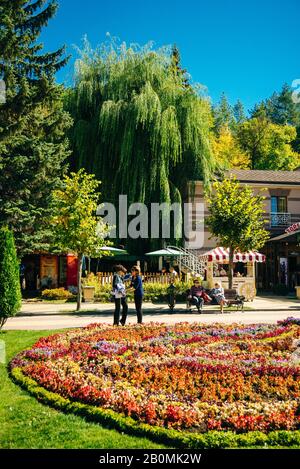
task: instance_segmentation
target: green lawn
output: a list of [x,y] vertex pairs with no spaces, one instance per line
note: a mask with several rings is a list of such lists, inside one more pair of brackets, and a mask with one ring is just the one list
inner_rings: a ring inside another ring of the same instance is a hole
[[[12,382],[9,376],[5,365],[0,364],[0,448],[123,448],[166,448],[166,446],[157,444],[145,438],[140,438],[127,435],[114,430],[106,429],[98,424],[87,422],[83,419],[74,415],[66,415],[40,403]],[[5,340],[7,361],[20,351],[30,347],[39,337],[49,335],[57,331],[9,331],[0,333],[0,340]]]

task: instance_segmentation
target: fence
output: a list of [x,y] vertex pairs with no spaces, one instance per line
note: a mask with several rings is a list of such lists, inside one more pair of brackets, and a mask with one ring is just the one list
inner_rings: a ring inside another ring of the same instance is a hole
[[[142,276],[144,282],[147,283],[154,283],[169,284],[170,282],[170,275],[168,274],[154,273],[144,273]],[[100,284],[103,285],[107,284],[111,284],[113,279],[113,273],[111,272],[98,272],[97,275]]]

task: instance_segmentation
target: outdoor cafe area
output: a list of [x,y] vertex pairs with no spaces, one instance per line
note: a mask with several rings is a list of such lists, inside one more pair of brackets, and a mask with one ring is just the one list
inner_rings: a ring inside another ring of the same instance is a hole
[[[265,262],[265,255],[254,251],[252,251],[245,253],[234,253],[234,268],[233,287],[237,292],[237,294],[245,297],[247,301],[253,301],[256,295],[256,263],[261,263]],[[225,290],[229,288],[228,272],[229,268],[229,250],[222,247],[217,247],[205,253],[201,257],[206,261],[206,275],[202,285],[210,290],[216,283],[220,283]]]

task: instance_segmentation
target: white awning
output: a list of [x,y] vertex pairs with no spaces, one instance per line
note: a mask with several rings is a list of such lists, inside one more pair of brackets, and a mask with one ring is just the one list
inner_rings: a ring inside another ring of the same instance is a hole
[[[225,261],[229,261],[229,248],[217,247],[209,251],[200,256],[206,258],[208,262],[215,261],[220,262]],[[251,251],[244,253],[240,253],[238,252],[234,253],[234,262],[245,262],[243,263],[250,262],[265,262],[266,258],[265,255],[255,251]]]

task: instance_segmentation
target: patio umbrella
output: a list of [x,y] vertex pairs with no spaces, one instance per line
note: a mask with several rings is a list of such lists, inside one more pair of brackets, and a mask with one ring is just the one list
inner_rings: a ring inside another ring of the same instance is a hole
[[148,256],[158,256],[156,257],[165,256],[172,257],[181,256],[185,254],[179,250],[178,250],[171,248],[165,248],[155,251],[146,253],[145,255]]
[[100,251],[103,251],[108,252],[112,254],[128,254],[128,252],[127,251],[123,249],[117,248],[110,246],[104,246],[100,248]]

